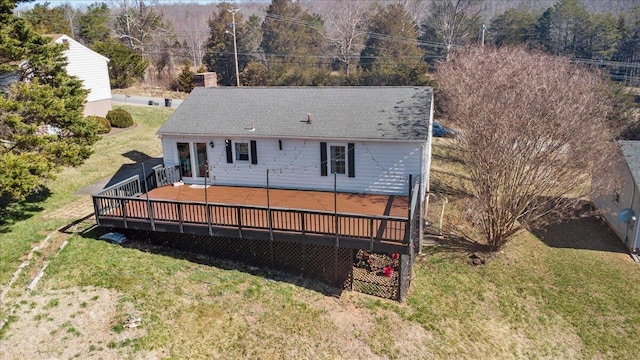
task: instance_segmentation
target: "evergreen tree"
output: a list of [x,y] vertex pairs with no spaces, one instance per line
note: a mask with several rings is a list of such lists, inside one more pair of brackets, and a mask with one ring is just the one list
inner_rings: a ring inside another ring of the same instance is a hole
[[73,37],[73,32],[70,26],[70,24],[65,17],[65,11],[74,11],[70,5],[50,8],[48,1],[43,4],[35,4],[32,9],[24,11],[21,15],[34,30],[40,34],[66,34]]
[[583,48],[587,47],[588,32],[591,25],[589,15],[585,6],[581,4],[579,0],[562,0],[554,5],[553,10],[551,14],[548,32],[549,40],[549,48],[553,54],[560,55],[576,55],[580,53]]
[[110,32],[109,23],[110,10],[106,3],[96,3],[89,5],[86,11],[79,19],[79,30],[78,32],[79,38],[85,45],[90,46],[99,41],[106,41],[109,37]]
[[[620,36],[616,52],[613,57],[613,60],[628,63],[640,63],[640,6],[636,6],[632,11],[627,14],[622,14],[618,22],[618,32]],[[626,67],[618,69],[616,73],[618,79],[623,79],[629,82],[629,79],[635,79],[635,81],[630,81],[631,85],[636,86],[640,86],[640,68],[634,67]]]
[[497,46],[525,44],[531,44],[535,39],[535,27],[538,17],[535,13],[524,11],[519,11],[515,9],[508,9],[508,10],[492,19],[487,33],[490,42]]
[[261,46],[264,51],[273,83],[280,85],[306,85],[315,72],[320,64],[316,59],[320,55],[323,42],[321,34],[324,23],[321,17],[316,14],[311,14],[303,10],[299,3],[288,0],[273,0],[267,11],[262,27],[263,36]]
[[538,19],[534,27],[535,29],[535,43],[537,47],[547,52],[552,52],[551,35],[552,20],[555,8],[551,7],[546,9],[543,13]]
[[16,0],[0,0],[0,73],[12,73],[17,81],[5,87],[0,94],[0,203],[4,204],[24,198],[53,177],[62,166],[78,166],[92,153],[91,145],[96,141],[99,123],[82,117],[83,106],[87,93],[78,79],[67,74],[65,70],[65,59],[62,53],[63,47],[36,33],[24,19],[16,17],[12,12],[16,5]]
[[[216,72],[218,79],[218,83],[222,85],[236,85],[235,63],[234,42],[232,24],[233,18],[229,10],[236,8],[231,3],[222,3],[217,6],[218,11],[214,15],[209,22],[210,31],[206,46],[206,51],[203,61],[206,65],[208,70]],[[248,62],[250,58],[246,55],[247,49],[241,46],[244,44],[245,30],[242,13],[238,12],[235,16],[236,35],[238,57],[239,71],[242,71]]]
[[195,73],[191,69],[191,64],[188,60],[184,62],[184,66],[181,72],[178,77],[177,82],[177,87],[178,91],[189,93],[192,91],[195,86],[194,81],[194,77]]
[[135,53],[126,46],[111,37],[106,41],[97,42],[93,47],[93,50],[110,59],[108,65],[111,87],[114,88],[125,88],[131,86],[135,81],[143,77],[149,62],[144,60],[140,54]]
[[574,53],[576,57],[581,58],[604,60],[611,60],[614,55],[621,37],[617,27],[618,23],[617,18],[611,14],[591,14],[589,17],[588,27],[585,27],[583,41],[578,44]]
[[361,51],[360,65],[364,72],[362,81],[366,85],[418,85],[425,84],[426,80],[427,65],[423,60],[422,53],[417,44],[417,29],[409,15],[400,4],[391,4],[384,8],[379,9],[370,20],[369,32],[365,44],[365,48]]

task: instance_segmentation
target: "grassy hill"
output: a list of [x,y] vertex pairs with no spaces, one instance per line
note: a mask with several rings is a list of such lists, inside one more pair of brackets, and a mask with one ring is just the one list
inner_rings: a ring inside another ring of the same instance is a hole
[[[123,247],[95,239],[104,232],[85,220],[59,231],[55,230],[78,219],[62,210],[89,198],[74,194],[83,187],[113,174],[119,167],[134,162],[124,154],[135,152],[158,157],[161,144],[154,133],[171,111],[163,108],[129,107],[138,126],[104,138],[97,144],[95,154],[81,168],[65,170],[49,187],[50,196],[23,205],[2,230],[0,237],[0,282],[4,288],[30,252],[32,257],[2,301],[2,317],[10,320],[0,334],[0,358],[179,358],[248,358],[265,359],[286,358],[413,359],[446,358],[633,358],[640,328],[640,266],[631,261],[620,241],[597,219],[580,219],[551,227],[539,233],[522,232],[500,252],[489,256],[485,265],[469,265],[469,254],[482,247],[461,235],[473,233],[473,226],[465,221],[465,183],[463,169],[445,140],[438,140],[434,149],[433,182],[434,196],[429,217],[437,220],[446,197],[444,238],[417,257],[409,299],[404,304],[355,293],[335,291],[313,281],[133,242]],[[36,288],[27,294],[24,290],[44,264],[49,264]]]

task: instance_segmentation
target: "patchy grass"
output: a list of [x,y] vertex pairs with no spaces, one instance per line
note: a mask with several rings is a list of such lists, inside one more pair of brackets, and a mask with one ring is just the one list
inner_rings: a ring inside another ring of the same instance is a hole
[[[439,219],[444,198],[448,199],[444,215],[444,238],[417,258],[409,299],[404,304],[348,292],[337,298],[324,295],[312,281],[283,277],[285,281],[274,281],[268,274],[252,271],[227,263],[213,262],[208,265],[187,261],[179,252],[162,254],[96,241],[97,231],[73,236],[65,250],[51,262],[38,288],[39,295],[18,301],[21,316],[12,316],[0,339],[0,349],[10,349],[25,321],[39,322],[28,331],[38,332],[43,344],[58,344],[42,350],[53,358],[63,351],[66,357],[266,358],[291,358],[414,359],[467,358],[635,358],[636,337],[640,329],[640,273],[617,238],[595,220],[572,222],[537,233],[521,232],[498,253],[489,256],[484,266],[470,266],[468,254],[476,248],[473,225],[466,221],[467,182],[463,166],[449,142],[441,138],[434,149],[432,200],[428,216],[432,224]],[[160,155],[160,143],[154,133],[169,112],[163,108],[129,107],[138,126],[102,139],[91,159],[79,169],[69,169],[50,186],[53,195],[40,205],[50,211],[74,198],[73,191],[112,174],[121,166],[133,160],[122,155],[134,150],[153,157]],[[62,224],[42,220],[36,212],[33,217],[16,222],[2,238],[1,281],[6,284],[8,271],[13,271],[32,243],[40,241],[46,232]],[[88,329],[90,314],[107,307],[97,327]],[[125,321],[133,316],[142,320],[136,329],[126,328]],[[6,256],[8,244],[19,248]]]

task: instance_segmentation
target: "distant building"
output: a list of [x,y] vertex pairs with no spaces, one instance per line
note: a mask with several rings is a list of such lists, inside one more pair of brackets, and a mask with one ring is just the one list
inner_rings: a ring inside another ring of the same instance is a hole
[[637,257],[637,252],[640,247],[640,229],[637,218],[640,212],[640,141],[626,141],[619,141],[620,149],[620,160],[615,171],[611,176],[615,176],[617,184],[615,189],[610,193],[600,195],[593,199],[594,204],[601,212],[604,219],[629,249],[634,257]]
[[66,35],[60,34],[46,35],[53,39],[54,43],[66,45],[66,49],[63,53],[67,59],[68,63],[66,69],[68,74],[79,78],[83,83],[83,87],[90,91],[88,95],[83,114],[85,116],[94,115],[104,117],[111,108],[111,92],[108,69],[108,65],[109,59],[83,45]]

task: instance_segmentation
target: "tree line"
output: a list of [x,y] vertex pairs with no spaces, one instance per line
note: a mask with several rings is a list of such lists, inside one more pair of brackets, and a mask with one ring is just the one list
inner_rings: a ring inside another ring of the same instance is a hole
[[[190,85],[178,80],[178,69],[183,69],[183,77],[194,70],[217,72],[220,85],[236,85],[234,40],[236,45],[241,85],[420,85],[428,83],[428,69],[449,58],[452,52],[470,45],[522,45],[608,69],[614,78],[635,85],[640,82],[640,1],[610,2],[611,6],[595,8],[593,1],[560,0],[545,8],[539,5],[551,2],[467,0],[409,0],[387,1],[358,0],[312,1],[274,0],[270,2],[223,2],[216,5],[178,4],[166,5],[157,0],[112,0],[109,4],[97,2],[83,9],[75,8],[68,4],[52,7],[46,2],[19,13],[39,33],[65,33],[111,59],[110,68],[113,88],[124,88],[139,79],[188,91]],[[230,30],[235,22],[235,37]],[[232,17],[231,9],[240,9]]]
[[[586,186],[594,173],[610,174],[617,152],[613,139],[625,125],[621,107],[611,86],[597,73],[571,63],[586,50],[615,62],[619,49],[637,48],[633,32],[607,43],[584,40],[582,31],[587,19],[559,24],[560,14],[580,14],[586,8],[576,0],[561,0],[530,22],[520,22],[531,36],[499,40],[496,23],[528,13],[532,10],[509,10],[494,16],[488,30],[482,26],[483,1],[431,0],[427,14],[407,11],[410,2],[390,2],[371,5],[366,1],[337,1],[329,10],[342,15],[324,16],[290,0],[273,0],[261,16],[244,14],[231,3],[219,3],[208,22],[209,30],[202,54],[202,66],[218,73],[224,85],[235,85],[235,45],[238,49],[240,76],[244,85],[406,85],[426,83],[428,66],[439,59],[434,75],[442,118],[460,129],[454,145],[469,174],[471,222],[480,230],[491,250],[497,250],[520,229],[536,227],[576,213],[582,202],[596,186]],[[141,0],[134,6],[123,0],[115,11],[103,3],[92,4],[77,18],[64,13],[65,6],[48,9],[48,3],[16,15],[15,5],[26,0],[0,0],[0,80],[7,73],[20,80],[0,85],[0,231],[25,197],[47,190],[42,186],[65,166],[77,166],[91,155],[93,145],[98,139],[99,123],[90,117],[83,118],[81,109],[87,94],[79,80],[66,74],[63,47],[38,33],[65,32],[61,25],[83,43],[110,57],[111,74],[127,73],[116,80],[135,79],[134,70],[148,77],[151,71],[158,75],[175,66],[180,42],[160,8]],[[190,63],[185,63],[175,83],[186,88],[193,77]],[[490,47],[468,46],[478,42],[476,30],[484,31]],[[52,21],[53,17],[34,16],[52,10],[73,21]],[[639,11],[635,8],[617,17],[623,20]],[[618,29],[625,29],[632,21],[618,21]],[[608,14],[587,12],[589,20]],[[606,191],[610,184],[603,183],[599,191]]]

